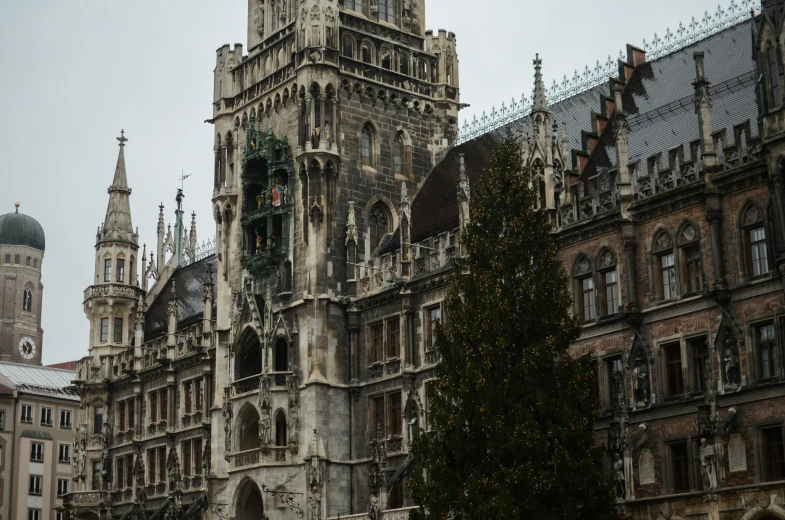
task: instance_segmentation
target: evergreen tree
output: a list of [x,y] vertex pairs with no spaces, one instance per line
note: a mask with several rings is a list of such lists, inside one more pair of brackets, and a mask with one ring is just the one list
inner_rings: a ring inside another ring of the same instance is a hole
[[546,213],[535,209],[536,191],[530,186],[531,172],[522,165],[519,142],[509,135],[495,151],[473,197],[471,222],[461,237],[467,257],[458,260],[446,306],[445,328],[437,327],[436,347],[442,356],[435,383],[428,388],[430,427],[433,431],[416,439],[413,448],[415,467],[411,481],[412,499],[423,507],[412,516],[445,520],[529,519],[615,519],[612,486],[602,471],[593,435],[594,403],[589,397],[591,374],[587,359],[574,359],[567,354],[569,344],[579,336],[580,326],[568,313],[570,302],[567,276],[559,259]]

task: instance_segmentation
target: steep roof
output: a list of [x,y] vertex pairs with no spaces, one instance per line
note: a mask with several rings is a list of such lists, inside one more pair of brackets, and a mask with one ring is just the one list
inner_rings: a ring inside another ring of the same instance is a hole
[[0,367],[0,374],[13,384],[15,390],[28,394],[78,401],[79,397],[70,389],[72,382],[77,376],[74,371],[14,363],[1,362]]
[[204,311],[203,295],[206,283],[217,284],[217,260],[214,254],[203,259],[183,267],[178,268],[172,275],[147,310],[145,317],[145,336],[153,336],[167,330],[168,320],[168,302],[172,295],[172,286],[174,286],[174,295],[177,301],[178,313],[178,322],[183,323],[191,321],[202,316]]
[[100,232],[98,243],[114,241],[126,242],[136,244],[137,240],[133,227],[131,215],[130,200],[131,190],[128,186],[124,154],[125,143],[128,139],[124,137],[124,132],[121,132],[121,136],[117,138],[119,142],[119,149],[117,163],[112,185],[108,188],[109,198],[104,224]]
[[[713,129],[717,131],[750,121],[750,140],[757,137],[757,108],[755,94],[755,64],[750,57],[752,20],[747,20],[637,68],[633,79],[625,90],[624,108],[627,112],[630,129],[629,152],[631,161],[643,160],[662,151],[665,162],[670,148],[685,144],[685,154],[689,154],[689,143],[698,139],[698,123],[694,108],[692,83],[695,78],[694,52],[705,51],[706,74],[711,83]],[[489,163],[492,153],[508,132],[518,136],[531,126],[531,117],[527,116],[507,125],[451,148],[428,175],[411,204],[412,217],[411,241],[416,242],[458,226],[458,207],[456,201],[456,189],[459,172],[459,154],[464,154],[469,181],[474,188]],[[592,131],[592,113],[601,112],[602,96],[610,96],[607,84],[601,84],[550,106],[551,122],[566,123],[569,147],[574,150],[583,150],[583,132]],[[604,153],[599,159],[593,154],[591,168],[613,167],[615,158],[613,143],[601,142]],[[397,241],[388,241],[382,253],[392,251],[398,247]],[[728,146],[735,144],[730,130],[727,139]]]

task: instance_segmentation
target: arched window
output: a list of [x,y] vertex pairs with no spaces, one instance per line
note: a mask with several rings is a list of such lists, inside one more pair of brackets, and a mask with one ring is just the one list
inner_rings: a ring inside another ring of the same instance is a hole
[[36,268],[38,267],[38,260],[39,259],[35,258],[33,260],[33,267]]
[[239,427],[238,436],[239,434],[239,451],[244,451],[259,448],[261,444],[259,425],[259,415],[255,406],[251,405],[246,405],[241,412],[238,419]]
[[361,60],[365,63],[371,64],[373,59],[372,50],[370,44],[366,42],[364,42],[361,47]]
[[385,49],[381,53],[381,65],[383,69],[392,70],[392,56],[389,50]]
[[16,254],[14,258],[14,264],[19,265],[20,263],[20,255]]
[[375,203],[371,210],[369,216],[370,246],[371,253],[377,248],[385,234],[390,233],[391,223],[391,219],[389,211],[386,205],[382,201]]
[[411,59],[409,53],[405,52],[401,52],[400,57],[400,73],[406,75],[410,75],[410,61]]
[[396,0],[379,0],[379,20],[389,23],[394,24],[396,23]]
[[23,298],[23,310],[27,312],[32,312],[32,306],[33,294],[31,289],[28,287],[24,289]]
[[369,166],[373,165],[374,138],[374,133],[370,125],[366,125],[362,128],[361,145],[361,150],[362,164]]
[[674,252],[672,239],[665,231],[661,231],[657,236],[655,240],[653,249],[654,255],[654,277],[655,285],[654,290],[660,301],[674,299],[678,296],[677,291],[676,268],[676,258]]
[[574,273],[577,314],[580,320],[586,322],[593,321],[596,317],[596,294],[592,266],[590,261],[586,256],[582,255],[575,264]]
[[745,255],[744,259],[745,267],[745,273],[748,278],[754,278],[766,276],[769,273],[770,269],[766,228],[762,212],[758,206],[750,203],[744,210],[742,214],[742,237]]
[[9,264],[11,263],[11,256],[10,254],[6,254],[5,256],[4,263]]
[[236,370],[236,379],[238,380],[260,374],[262,370],[261,345],[257,334],[250,330],[245,336],[238,349],[236,357],[237,361]]
[[275,416],[275,443],[276,447],[283,447],[287,446],[287,425],[286,416],[283,410],[279,410]]
[[342,44],[342,54],[347,57],[354,58],[355,56],[355,43],[353,38],[349,34],[344,34]]
[[771,104],[771,107],[778,107],[780,103],[779,88],[779,69],[777,59],[777,53],[775,49],[772,45],[768,45],[766,52],[766,58],[768,63],[769,81],[769,100]]
[[604,316],[610,316],[620,312],[620,301],[618,281],[617,262],[617,257],[610,249],[604,249],[600,254],[598,258],[598,278],[601,289],[600,295],[601,299],[601,305],[598,313]]
[[403,154],[404,148],[403,144],[403,140],[400,132],[395,138],[393,145],[393,172],[396,174],[402,174]]
[[28,256],[26,259],[26,266],[31,266],[31,259],[32,261],[31,257]]
[[280,338],[275,342],[274,357],[274,370],[277,372],[285,372],[289,370],[288,357],[288,344],[284,338]]
[[704,280],[703,261],[698,231],[694,225],[690,223],[686,223],[682,227],[677,235],[679,248],[679,262],[682,267],[681,277],[683,282],[682,287],[684,294],[694,294],[703,291],[705,283]]

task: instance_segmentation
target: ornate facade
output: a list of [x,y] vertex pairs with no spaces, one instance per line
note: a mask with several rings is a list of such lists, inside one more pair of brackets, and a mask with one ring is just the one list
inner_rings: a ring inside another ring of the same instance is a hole
[[[131,226],[122,145],[105,224],[96,241],[96,280],[84,297],[91,325],[90,354],[80,365],[78,386],[82,396],[75,473],[79,491],[69,495],[68,512],[80,518],[265,518],[396,517],[406,515],[410,440],[429,428],[426,389],[439,358],[432,331],[445,318],[443,303],[455,257],[461,255],[460,232],[470,219],[471,195],[493,149],[508,129],[522,136],[524,160],[534,171],[540,209],[550,214],[584,333],[572,348],[574,355],[591,354],[596,366],[597,442],[607,448],[604,462],[623,511],[634,518],[695,516],[732,519],[767,514],[783,519],[783,358],[785,234],[781,157],[785,154],[781,37],[784,0],[765,0],[754,19],[741,17],[650,60],[645,51],[630,45],[607,80],[549,103],[538,55],[530,111],[499,129],[456,144],[459,101],[455,34],[424,32],[424,4],[417,0],[249,0],[248,54],[240,45],[219,47],[214,75],[213,122],[215,130],[213,213],[216,226],[215,255],[197,261],[194,220],[187,241],[180,194],[174,231],[166,232],[161,207],[156,254],[148,261]],[[140,285],[105,274],[122,256],[142,263]]]

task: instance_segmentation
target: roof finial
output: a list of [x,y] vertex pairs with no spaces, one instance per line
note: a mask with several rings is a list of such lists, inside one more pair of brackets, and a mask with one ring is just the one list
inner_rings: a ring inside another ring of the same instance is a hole
[[19,211],[18,210],[20,206],[20,204],[21,203],[17,202],[16,201],[14,205],[16,209],[15,212],[16,213],[18,214]]
[[545,94],[545,88],[543,83],[541,71],[542,61],[537,53],[534,61],[533,59],[533,64],[535,68],[535,81],[534,96],[532,112],[542,111],[546,111],[548,107],[547,100]]
[[125,146],[125,142],[129,140],[128,139],[124,137],[124,129],[121,129],[121,136],[116,138],[120,143],[119,145],[120,147],[124,147]]

